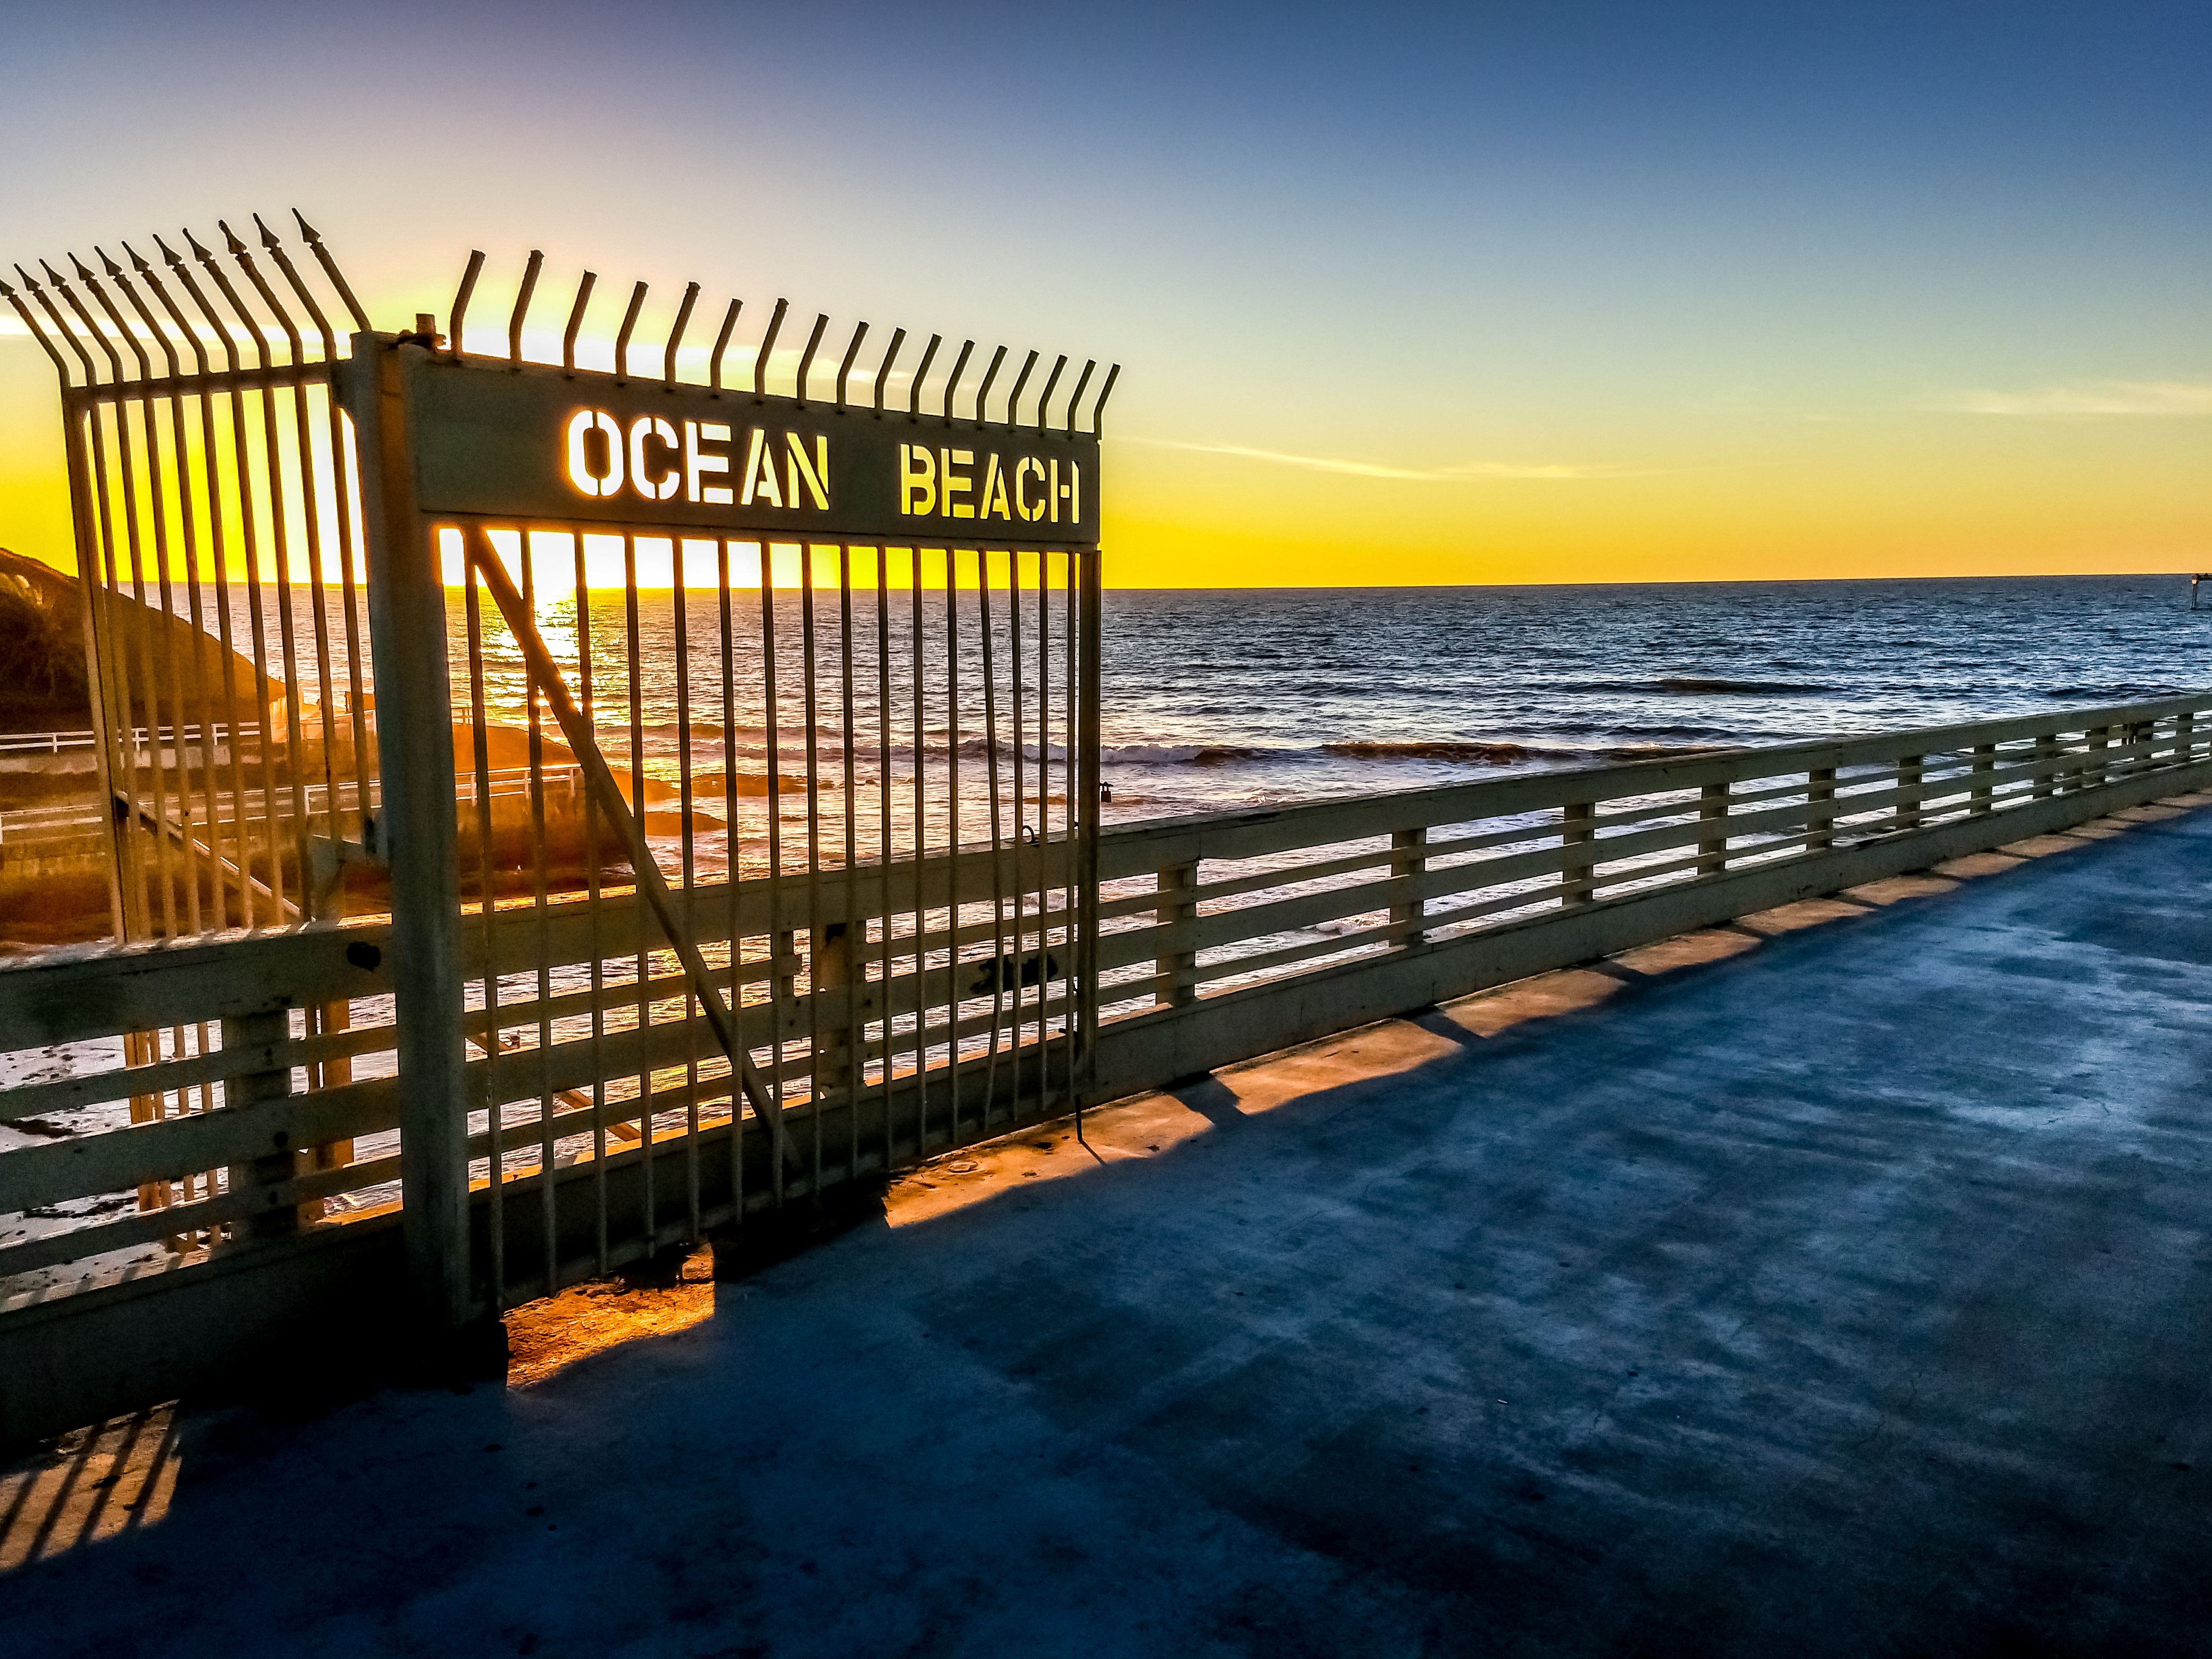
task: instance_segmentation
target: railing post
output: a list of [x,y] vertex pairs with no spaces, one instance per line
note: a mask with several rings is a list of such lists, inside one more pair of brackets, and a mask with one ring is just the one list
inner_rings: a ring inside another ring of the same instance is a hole
[[1915,754],[1900,757],[1898,776],[1899,796],[1895,811],[1895,828],[1901,831],[1921,828],[1923,799],[1921,791],[1924,778],[1923,755]]
[[[1392,878],[1416,882],[1426,872],[1427,865],[1425,850],[1429,833],[1425,826],[1393,832]],[[1407,948],[1425,943],[1425,898],[1414,896],[1393,905],[1390,910],[1390,939],[1395,947]]]
[[2035,740],[2033,794],[2039,798],[2050,796],[2060,788],[2056,763],[2059,752],[2056,732],[2039,733]]
[[2173,746],[2169,763],[2172,765],[2187,765],[2195,757],[2194,711],[2182,713],[2177,717]]
[[1729,787],[1726,782],[1701,787],[1698,815],[1702,825],[1718,824],[1723,826],[1718,835],[1701,834],[1696,871],[1698,876],[1723,872],[1727,865],[1728,838],[1725,825],[1729,807]]
[[1810,769],[1807,789],[1808,850],[1826,850],[1834,846],[1835,798],[1836,768],[1828,767]]
[[2091,728],[2088,733],[2087,750],[2082,769],[2084,787],[2100,787],[2107,781],[2106,753],[2110,746],[2112,727],[2107,725]]
[[[1155,879],[1158,898],[1154,912],[1156,926],[1178,941],[1186,938],[1198,915],[1195,894],[1198,880],[1199,861],[1194,860],[1160,867]],[[1155,1001],[1158,1006],[1186,1006],[1199,1000],[1196,983],[1189,977],[1196,967],[1196,951],[1177,949],[1159,953],[1155,963]]]
[[1972,816],[1985,815],[1992,811],[1993,777],[1996,745],[1991,742],[1975,745],[1969,811]]
[[[1562,848],[1594,846],[1595,803],[1589,801],[1563,804],[1561,839]],[[1595,860],[1588,862],[1564,864],[1561,872],[1562,904],[1570,907],[1592,902],[1595,896]]]
[[860,981],[854,973],[855,957],[848,921],[828,922],[814,928],[810,934],[809,976],[811,994],[819,1000],[828,993],[842,1004],[831,1024],[819,1031],[821,1048],[812,1055],[812,1092],[818,1102],[831,1092],[849,1089],[856,1074],[855,1060],[860,1048],[860,1023],[856,1005]]
[[[235,1054],[243,1066],[257,1067],[228,1074],[224,1079],[224,1103],[229,1109],[287,1097],[291,1093],[291,1069],[273,1063],[273,1051],[289,1042],[289,1011],[283,1004],[222,1019],[222,1042],[226,1057]],[[234,1196],[286,1182],[313,1167],[313,1158],[290,1145],[283,1130],[276,1133],[277,1151],[248,1163],[228,1166],[228,1185]],[[275,1205],[230,1224],[234,1238],[270,1238],[297,1231],[303,1218],[300,1205]]]
[[463,1045],[453,731],[444,589],[437,548],[418,506],[410,415],[413,384],[429,359],[425,349],[358,332],[338,378],[358,443],[382,805],[374,843],[392,870],[392,951],[400,1103],[403,1225],[410,1293],[416,1314],[433,1331],[462,1327],[474,1313],[469,1238],[468,1120]]

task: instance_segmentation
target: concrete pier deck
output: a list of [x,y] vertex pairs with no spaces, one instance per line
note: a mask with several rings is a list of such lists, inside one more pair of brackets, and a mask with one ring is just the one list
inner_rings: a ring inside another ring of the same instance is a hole
[[744,1280],[699,1287],[700,1323],[595,1355],[523,1389],[378,1393],[298,1421],[247,1408],[191,1413],[17,1468],[1,1502],[0,1649],[30,1656],[186,1653],[659,1655],[2204,1655],[2212,1646],[2212,813],[2144,809],[2129,823],[1758,919],[1374,1028],[1092,1116],[1094,1159],[1055,1130],[934,1167],[894,1190],[890,1218]]

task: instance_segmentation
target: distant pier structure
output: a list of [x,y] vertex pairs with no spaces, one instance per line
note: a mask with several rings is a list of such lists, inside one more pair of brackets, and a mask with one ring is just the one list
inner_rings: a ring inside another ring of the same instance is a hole
[[2207,580],[2212,580],[2212,573],[2193,573],[2190,578],[2191,583],[2191,611],[2199,610],[2199,586]]

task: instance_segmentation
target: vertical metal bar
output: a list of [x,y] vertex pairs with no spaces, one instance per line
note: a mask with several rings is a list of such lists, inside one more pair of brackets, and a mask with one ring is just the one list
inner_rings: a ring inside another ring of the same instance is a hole
[[644,831],[647,808],[643,761],[641,642],[636,537],[624,532],[625,635],[629,787],[629,811],[640,832],[633,844],[635,998],[635,1026],[640,1057],[637,1074],[639,1147],[641,1189],[641,1236],[650,1240],[658,1224],[653,1073],[650,1057],[653,1020],[653,966],[648,915],[642,900],[648,875],[639,861],[653,858]]
[[[691,752],[690,641],[686,594],[685,544],[682,536],[672,534],[672,580],[671,595],[672,640],[676,678],[676,728],[678,746],[680,879],[687,907],[697,885]],[[685,1110],[684,1171],[688,1238],[694,1241],[702,1237],[699,1155],[700,1090],[699,1028],[704,1016],[696,995],[687,990],[683,1010],[685,1036]],[[695,283],[687,295],[686,312],[698,289]],[[657,1246],[657,1237],[648,1239],[648,1249]],[[672,374],[672,343],[669,364]]]
[[[866,921],[860,915],[858,893],[857,774],[855,748],[855,698],[851,546],[841,541],[838,548],[840,611],[841,735],[843,823],[842,920],[837,923],[843,1003],[836,1034],[841,1049],[838,1067],[848,1125],[847,1180],[857,1180],[860,1172],[860,1103],[865,1072],[865,1026],[862,1006],[866,972],[865,956]],[[890,1165],[887,1148],[883,1167]]]
[[896,1139],[893,1104],[896,1085],[895,1008],[890,988],[895,957],[891,873],[893,860],[892,706],[889,569],[891,549],[880,544],[876,547],[877,784],[879,826],[877,857],[879,882],[877,927],[881,943],[877,1012],[882,1037],[881,1073],[884,1156],[888,1165],[894,1157]]
[[[526,675],[524,689],[526,717],[527,800],[532,831],[530,855],[535,951],[537,1022],[534,1066],[539,1134],[538,1181],[544,1291],[550,1295],[560,1285],[557,1214],[556,1148],[552,1117],[556,1097],[550,1073],[552,1040],[550,957],[552,953],[546,861],[546,823],[541,690],[535,676]],[[530,614],[536,614],[535,560],[528,531],[515,531],[525,605]]]
[[[586,787],[581,791],[586,912],[589,940],[590,1038],[592,1120],[595,1267],[602,1277],[611,1269],[608,1211],[607,1123],[608,1082],[605,1060],[606,994],[603,886],[598,836],[599,808],[597,792]],[[584,532],[580,528],[573,532],[578,645],[578,708],[582,725],[596,737],[594,645],[591,631],[592,599]]]
[[[728,539],[716,539],[725,812],[727,851],[725,888],[729,974],[729,1004],[734,1029],[743,1032],[745,1001],[741,981],[743,954],[738,902],[742,872],[739,849],[734,611]],[[738,1068],[732,1066],[730,1115],[726,1144],[730,1162],[729,1174],[734,1216],[741,1223],[745,1212],[743,1098],[739,1091]],[[734,301],[730,321],[734,322]]]
[[927,1113],[929,1054],[927,1039],[928,994],[927,909],[922,868],[927,854],[926,783],[927,750],[926,690],[927,681],[924,636],[925,562],[921,545],[912,548],[912,605],[910,608],[910,693],[913,714],[912,767],[914,872],[913,888],[914,985],[917,1154],[926,1157],[929,1145]]
[[805,727],[805,779],[806,935],[808,942],[807,1039],[811,1152],[810,1193],[818,1201],[823,1179],[823,1110],[824,1091],[819,1071],[821,1061],[820,996],[812,949],[822,937],[816,914],[821,896],[821,855],[819,826],[819,720],[812,545],[802,537],[798,547],[801,624],[803,708]]
[[1081,821],[1090,816],[1079,806],[1081,787],[1079,769],[1080,686],[1080,604],[1078,554],[1071,549],[1063,557],[1066,613],[1063,636],[1064,699],[1061,776],[1063,795],[1062,947],[1066,955],[1061,963],[1060,988],[1065,1055],[1065,1098],[1080,1110],[1077,1070],[1081,1038],[1081,1026],[1076,957],[1080,946],[1079,929],[1083,870]]
[[496,866],[492,770],[489,759],[479,582],[474,566],[464,563],[463,580],[473,770],[471,786],[477,832],[478,918],[483,965],[480,997],[488,1135],[488,1278],[492,1306],[504,1308],[507,1296],[504,1188],[506,1179],[501,1057],[503,1046],[500,1008],[496,915],[499,882]]
[[[781,738],[777,683],[779,668],[773,583],[773,545],[764,533],[760,544],[760,616],[767,779],[769,928],[770,1093],[773,1109],[780,1120],[784,1110],[785,1035],[790,983],[786,965],[796,945],[787,924],[782,877]],[[772,1200],[780,1206],[785,1198],[786,1176],[780,1160],[774,1160]]]
[[[984,709],[984,745],[989,837],[993,927],[989,952],[992,1008],[984,1094],[979,1115],[986,1132],[993,1121],[1004,1018],[1008,944],[1006,939],[1005,842],[1000,786],[1000,760],[989,553],[977,550],[978,638]],[[1002,346],[984,382],[985,392],[1006,352]],[[982,392],[979,392],[977,419],[981,422]]]
[[1082,1132],[1081,1108],[1085,1099],[1096,1097],[1098,1087],[1098,1030],[1103,999],[1099,963],[1099,853],[1103,797],[1101,729],[1103,710],[1103,553],[1095,544],[1081,553],[1079,711],[1075,734],[1079,760],[1078,789],[1082,799],[1078,916],[1081,943],[1073,955],[1071,990],[1077,1002],[1077,1035],[1085,1071],[1078,1097],[1078,1133]]
[[412,1289],[420,1313],[437,1326],[459,1326],[469,1317],[467,1117],[462,1052],[453,754],[444,595],[437,550],[416,506],[410,408],[414,380],[428,357],[420,346],[393,347],[367,333],[356,336],[344,382],[362,456],[363,510],[368,528],[371,638],[375,658],[385,844],[392,862],[395,1020],[399,1067],[410,1083],[403,1096],[401,1158],[405,1243]]
[[[949,545],[945,549],[945,640],[946,747],[948,762],[947,802],[947,854],[945,863],[947,926],[945,991],[948,1032],[948,1097],[954,1141],[958,1141],[962,1098],[960,1025],[962,1012],[959,936],[963,911],[960,897],[959,869],[962,834],[960,759],[963,738],[959,699],[960,629],[959,625],[957,550]],[[957,368],[947,392],[946,410],[959,374]],[[960,365],[964,366],[969,349],[963,349]]]

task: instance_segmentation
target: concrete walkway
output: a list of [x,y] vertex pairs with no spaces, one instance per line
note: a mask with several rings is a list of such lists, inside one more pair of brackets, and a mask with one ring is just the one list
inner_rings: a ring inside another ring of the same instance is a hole
[[[711,1318],[575,1363],[527,1389],[374,1395],[301,1422],[246,1410],[190,1414],[80,1462],[76,1501],[20,1469],[0,1531],[44,1505],[62,1515],[0,1580],[0,1650],[49,1659],[77,1654],[750,1655],[2204,1655],[2212,1636],[2212,815],[2148,811],[2124,834],[2054,839],[2033,862],[1969,861],[1980,879],[1888,883],[1859,905],[1813,905],[1342,1038],[1093,1119],[1103,1165],[1051,1133],[926,1171],[895,1193],[891,1217],[745,1281],[700,1288]],[[83,1517],[100,1478],[113,1481],[107,1520]]]

